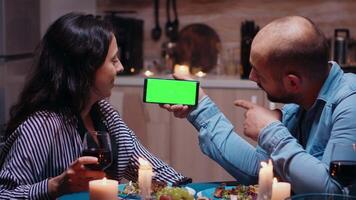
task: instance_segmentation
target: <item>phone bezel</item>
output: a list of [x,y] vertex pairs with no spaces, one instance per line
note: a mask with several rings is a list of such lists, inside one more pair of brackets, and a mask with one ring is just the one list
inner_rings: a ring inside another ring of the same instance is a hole
[[[144,80],[143,97],[143,102],[147,103],[158,104],[163,104],[180,105],[184,105],[193,106],[193,107],[197,105],[198,104],[199,90],[199,86],[200,82],[195,80],[181,80],[177,79],[159,78],[145,78]],[[195,104],[176,104],[169,102],[148,102],[146,101],[147,89],[147,81],[150,79],[167,80],[172,81],[176,81],[181,82],[179,81],[186,82],[194,82],[196,83],[195,98]]]

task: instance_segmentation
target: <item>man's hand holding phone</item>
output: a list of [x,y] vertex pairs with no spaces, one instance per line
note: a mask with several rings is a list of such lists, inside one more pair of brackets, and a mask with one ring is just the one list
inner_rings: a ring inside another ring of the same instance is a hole
[[[174,116],[178,118],[186,118],[187,116],[193,108],[192,106],[182,105],[161,104],[160,104],[160,107],[165,109],[169,111],[170,112],[174,113]],[[178,80],[193,80],[191,77],[183,75],[177,74],[173,74],[173,77]],[[205,92],[203,91],[201,87],[199,87],[198,101],[199,101],[204,97],[206,96]]]

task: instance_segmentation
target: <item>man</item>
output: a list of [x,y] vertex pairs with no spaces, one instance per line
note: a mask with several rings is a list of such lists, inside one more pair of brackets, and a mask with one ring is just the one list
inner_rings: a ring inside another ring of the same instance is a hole
[[244,125],[244,134],[256,140],[258,144],[256,148],[252,146],[237,134],[234,133],[233,126],[219,110],[215,104],[200,90],[199,105],[195,108],[178,105],[162,105],[168,110],[174,113],[176,117],[186,117],[199,132],[199,139],[201,150],[208,156],[216,161],[240,182],[244,184],[257,184],[260,161],[272,160],[275,174],[280,180],[290,182],[295,193],[321,192],[340,193],[342,188],[329,174],[329,165],[331,157],[331,147],[333,143],[356,143],[356,76],[352,74],[344,74],[338,65],[334,62],[328,63],[328,46],[322,32],[308,19],[296,16],[291,16],[274,20],[259,31],[252,43],[250,61],[252,65],[250,79],[258,84],[267,94],[270,101],[287,103],[281,111],[277,110],[272,111],[243,100],[237,100],[234,104],[246,109]]

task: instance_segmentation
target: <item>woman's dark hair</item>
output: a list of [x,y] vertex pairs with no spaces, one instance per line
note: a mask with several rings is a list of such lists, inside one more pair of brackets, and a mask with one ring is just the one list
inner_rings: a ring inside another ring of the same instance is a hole
[[111,25],[107,22],[95,17],[96,16],[77,13],[69,13],[56,20],[48,29],[41,41],[36,51],[36,55],[34,61],[34,67],[33,72],[27,81],[19,97],[19,101],[10,109],[10,119],[7,125],[6,132],[7,137],[30,115],[39,110],[46,110],[60,113],[65,112],[75,114],[79,114],[89,98],[89,91],[95,79],[95,71],[104,63],[113,34]]

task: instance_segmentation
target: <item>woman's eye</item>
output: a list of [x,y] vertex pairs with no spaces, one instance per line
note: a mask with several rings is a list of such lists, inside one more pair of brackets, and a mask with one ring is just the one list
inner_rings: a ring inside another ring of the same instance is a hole
[[116,58],[112,59],[113,64],[114,63],[116,63],[120,60],[117,58]]

